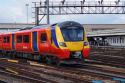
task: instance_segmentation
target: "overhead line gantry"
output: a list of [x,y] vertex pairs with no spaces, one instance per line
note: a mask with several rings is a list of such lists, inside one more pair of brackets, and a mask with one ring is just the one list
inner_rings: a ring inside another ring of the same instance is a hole
[[65,0],[58,2],[51,2],[48,0],[44,1],[46,2],[32,2],[36,5],[34,6],[35,10],[35,24],[38,25],[39,25],[42,19],[47,15],[47,24],[51,23],[50,22],[49,17],[49,15],[62,15],[77,14],[125,14],[125,2],[118,0],[114,2],[105,2],[102,0],[94,2],[87,2],[84,0],[78,2],[78,1],[73,2],[69,1],[71,2],[66,2]]

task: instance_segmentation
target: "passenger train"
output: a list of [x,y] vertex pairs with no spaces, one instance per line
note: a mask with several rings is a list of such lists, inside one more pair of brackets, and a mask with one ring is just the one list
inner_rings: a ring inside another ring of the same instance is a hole
[[86,35],[84,27],[80,24],[76,22],[72,21],[65,21],[65,22],[53,24],[54,25],[44,26],[36,26],[30,29],[16,31],[16,32],[0,34],[0,54],[4,56],[8,56],[12,58],[16,57],[20,58],[29,59],[39,60],[47,63],[48,64],[56,64],[65,63],[72,64],[83,63],[85,58],[89,58],[89,53],[90,49],[88,41]]

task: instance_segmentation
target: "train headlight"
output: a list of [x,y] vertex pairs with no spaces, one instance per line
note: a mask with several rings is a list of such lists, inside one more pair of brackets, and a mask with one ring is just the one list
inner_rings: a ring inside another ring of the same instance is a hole
[[59,42],[59,45],[65,47],[66,47],[66,44],[63,42]]
[[90,44],[88,42],[84,42],[84,46],[86,46]]

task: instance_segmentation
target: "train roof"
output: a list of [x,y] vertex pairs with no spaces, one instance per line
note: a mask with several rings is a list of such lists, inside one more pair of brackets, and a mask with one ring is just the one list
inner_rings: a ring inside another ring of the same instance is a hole
[[49,29],[50,25],[44,25],[40,26],[28,27],[21,29],[17,31],[12,32],[2,33],[0,35],[3,35],[4,33],[4,35],[16,33],[20,33],[33,31],[38,31],[42,29],[47,29],[45,30]]
[[[5,33],[1,33],[3,34],[7,34],[20,33],[33,31],[37,31],[43,29],[48,29],[52,26],[54,26],[59,25],[61,29],[62,28],[63,28],[71,26],[77,26],[82,28],[83,30],[83,27],[80,23],[72,21],[67,21],[63,22],[57,23],[50,25],[43,25],[30,27],[26,27],[22,29],[21,29],[18,31],[11,32]],[[0,33],[0,35],[1,35],[1,34]]]
[[66,22],[57,23],[50,25],[43,25],[31,27],[28,27],[20,30],[18,31],[22,31],[27,30],[25,31],[29,30],[32,31],[30,30],[35,30],[44,29],[48,28],[52,26],[59,25],[61,29],[62,28],[70,26],[76,26],[84,28],[83,27],[80,23],[79,23],[72,21],[64,21]]
[[57,24],[61,27],[59,28],[63,28],[71,26],[81,27],[83,30],[83,27],[80,23],[72,21],[64,21],[66,22],[59,23]]
[[39,26],[27,27],[24,28],[19,30],[20,31],[27,30],[31,30],[45,28],[43,29],[50,27],[52,25],[41,25]]
[[13,33],[19,33],[32,31],[38,31],[42,29],[46,29],[46,30],[50,28],[50,26],[48,25],[44,26],[37,26],[29,28],[25,28],[15,32]]

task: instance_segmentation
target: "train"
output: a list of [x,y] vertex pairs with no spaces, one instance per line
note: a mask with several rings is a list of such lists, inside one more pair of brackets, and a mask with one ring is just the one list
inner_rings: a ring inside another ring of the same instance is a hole
[[84,59],[89,58],[89,54],[90,48],[89,43],[87,39],[86,33],[84,27],[80,23],[72,21],[64,21],[66,22],[56,23],[51,25],[39,26],[35,26],[31,28],[27,29],[23,29],[18,31],[8,33],[4,33],[0,34],[0,56],[7,56],[13,58],[19,58],[36,60],[41,61],[48,64],[54,64],[58,65],[62,63],[71,64],[84,63]]

